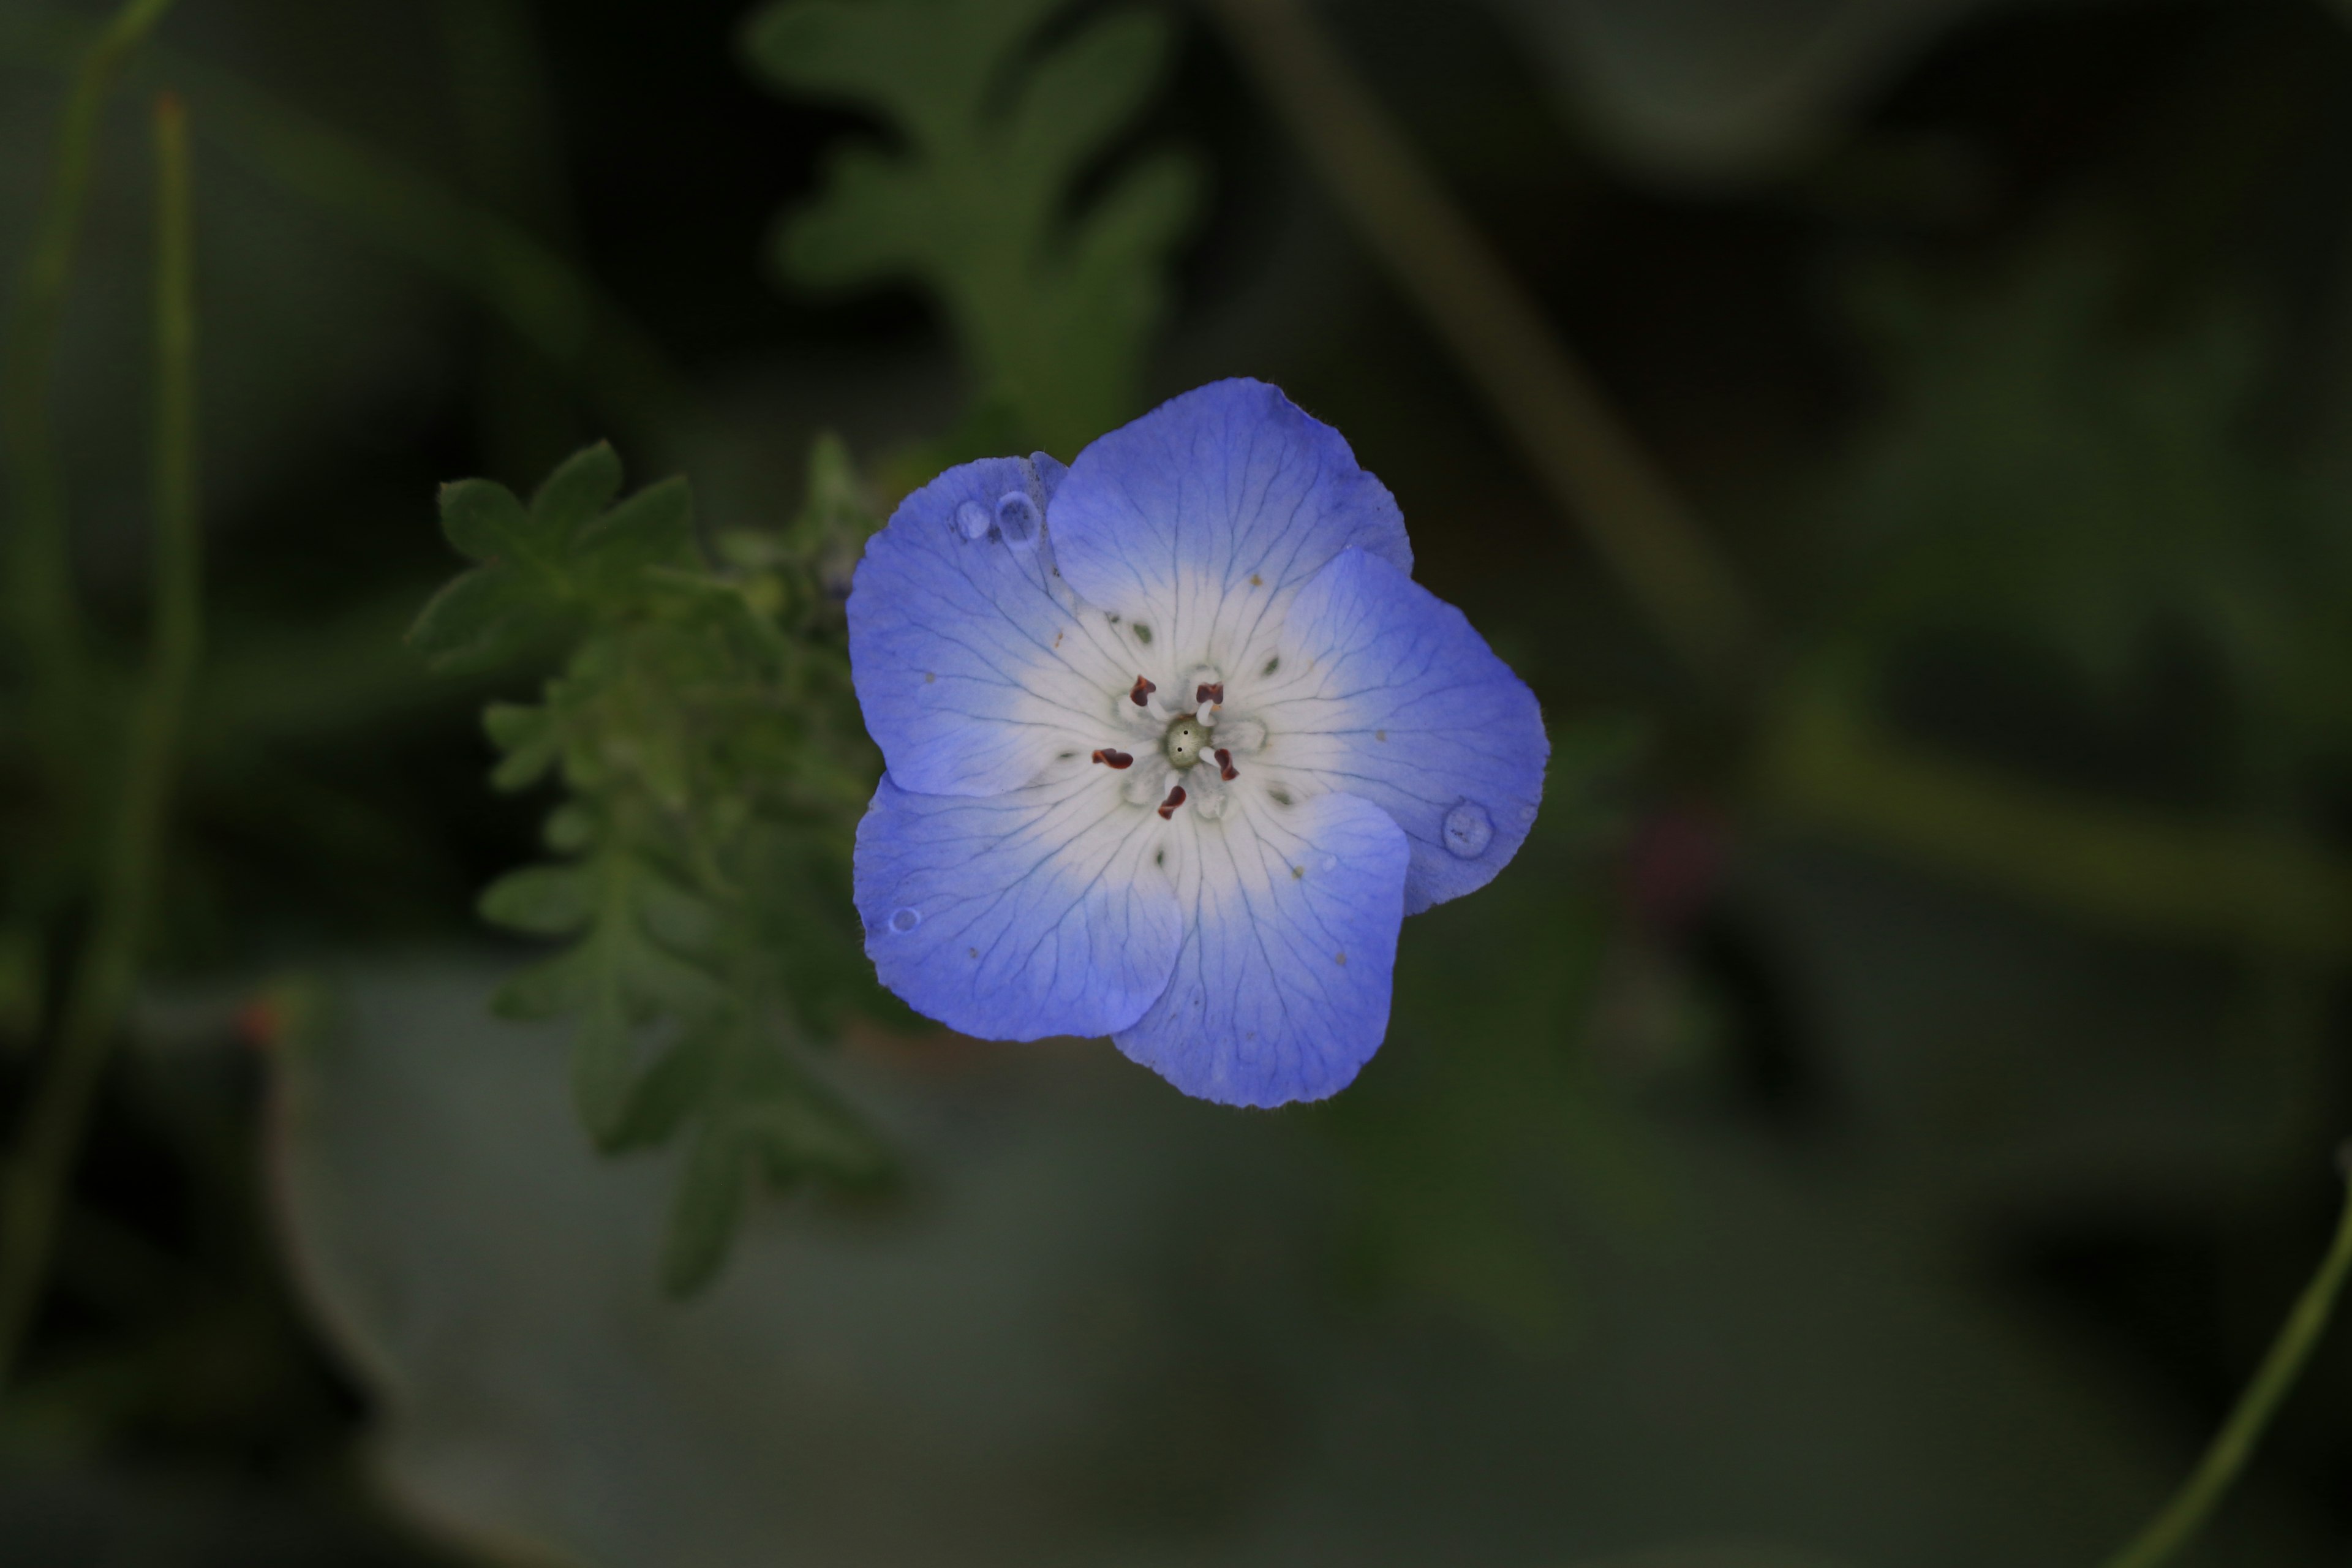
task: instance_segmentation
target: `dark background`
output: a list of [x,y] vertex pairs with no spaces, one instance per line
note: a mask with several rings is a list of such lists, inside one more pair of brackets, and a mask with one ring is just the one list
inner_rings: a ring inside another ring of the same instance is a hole
[[[1408,294],[1379,269],[1205,16],[1180,11],[1182,44],[1162,93],[1121,148],[1189,145],[1213,190],[1150,378],[1160,396],[1229,374],[1265,375],[1347,435],[1412,527],[1419,577],[1462,606],[1544,700],[1560,760],[1538,846],[1487,896],[1407,925],[1399,1028],[1360,1086],[1329,1108],[1268,1119],[1175,1108],[1100,1045],[940,1064],[939,1042],[853,1043],[851,1071],[918,1105],[944,1190],[962,1180],[960,1127],[1039,1151],[1035,1184],[989,1200],[1007,1235],[1100,1231],[1146,1253],[1148,1313],[1097,1336],[1041,1307],[1071,1379],[1142,1426],[1043,1443],[1045,1502],[973,1504],[938,1474],[968,1457],[919,1394],[849,1380],[840,1447],[889,1510],[938,1529],[861,1532],[856,1512],[739,1539],[740,1561],[1316,1561],[1364,1519],[1399,1561],[1669,1563],[2079,1562],[2123,1540],[2220,1420],[2318,1254],[2336,1208],[2329,1151],[2352,1126],[2341,976],[2352,928],[2284,939],[2162,858],[2084,889],[2005,820],[1869,810],[1874,773],[1810,793],[1770,766],[1829,670],[1864,693],[1874,725],[1925,766],[1985,780],[2088,834],[2261,832],[2346,888],[2352,604],[2352,16],[2292,4],[1486,5],[1351,0],[1318,14],[1721,544],[1770,626],[1763,695],[1734,710],[1696,687],[1520,458]],[[446,1464],[424,1411],[475,1363],[386,1369],[337,1283],[366,1247],[322,1246],[288,1205],[351,1204],[378,1173],[304,1178],[304,1161],[398,1159],[401,1126],[273,1153],[289,1090],[241,1006],[278,977],[344,976],[368,1017],[428,1017],[412,1062],[495,1059],[504,1037],[475,1013],[424,1000],[513,955],[472,911],[474,892],[534,853],[541,800],[485,788],[482,700],[516,684],[430,678],[399,632],[454,565],[432,520],[443,480],[486,473],[523,488],[586,439],[610,435],[638,480],[683,467],[726,524],[780,522],[796,504],[803,453],[821,427],[871,462],[938,437],[965,385],[927,300],[912,291],[811,299],[787,289],[765,241],[856,115],[793,102],[759,85],[735,46],[741,5],[184,0],[110,114],[56,385],[81,570],[102,627],[136,646],[142,563],[145,195],[142,104],[159,84],[186,91],[197,138],[210,607],[215,621],[153,963],[83,1161],[55,1287],[24,1376],[0,1410],[0,1563],[522,1561],[530,1544],[610,1561],[728,1562],[720,1523],[671,1554],[667,1517],[733,1518],[692,1471],[616,1465],[644,1533],[597,1534],[534,1465],[565,1424],[526,1396],[469,1427]],[[277,184],[212,137],[207,100],[226,74],[505,211],[578,263],[696,390],[693,420],[662,437],[613,416],[370,224]],[[2337,1334],[2285,1410],[2209,1561],[2318,1564],[2352,1552],[2352,1335]],[[0,241],[13,268],[45,179],[62,79],[58,20],[92,10],[0,5]],[[506,117],[505,165],[468,143],[463,19],[490,15],[528,46],[481,98]],[[1072,1218],[1113,1167],[1183,1199]],[[1005,1383],[990,1407],[1040,1394],[1010,1352],[955,1364]],[[38,1057],[20,1039],[0,1057],[0,1100],[21,1104]],[[747,1264],[724,1289],[829,1289]],[[499,1103],[473,1080],[418,1078],[454,1104]],[[1088,1300],[1085,1247],[1043,1262]],[[912,1279],[950,1301],[954,1250]],[[1398,1425],[1360,1464],[1345,1438]],[[831,1220],[778,1205],[769,1229]]]

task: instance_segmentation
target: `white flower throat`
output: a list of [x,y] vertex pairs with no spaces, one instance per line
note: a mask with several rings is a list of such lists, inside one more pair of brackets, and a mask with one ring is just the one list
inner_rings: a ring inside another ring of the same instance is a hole
[[1224,813],[1229,787],[1241,776],[1235,757],[1248,758],[1264,747],[1265,731],[1257,721],[1227,713],[1223,679],[1215,668],[1203,666],[1178,686],[1174,693],[1163,695],[1159,685],[1141,674],[1117,705],[1119,724],[1132,739],[1134,750],[1106,746],[1092,752],[1092,763],[1131,774],[1121,793],[1131,805],[1150,806],[1165,821],[1188,805],[1201,817],[1213,820]]

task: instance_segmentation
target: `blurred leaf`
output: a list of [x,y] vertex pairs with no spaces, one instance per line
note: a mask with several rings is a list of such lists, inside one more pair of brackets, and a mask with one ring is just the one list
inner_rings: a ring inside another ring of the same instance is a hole
[[1159,13],[1129,9],[1096,16],[1038,55],[1034,36],[1066,0],[784,0],[756,14],[744,35],[747,56],[773,83],[801,95],[867,108],[898,133],[895,150],[860,140],[835,149],[818,198],[782,225],[775,247],[784,275],[805,287],[841,289],[892,280],[918,283],[937,297],[981,385],[975,404],[1008,407],[1026,440],[1067,454],[1133,412],[1143,352],[1166,307],[1168,255],[1198,206],[1202,175],[1191,155],[1164,152],[1125,169],[1087,209],[1073,211],[1073,188],[1139,115],[1165,66],[1172,30]]
[[662,1259],[663,1286],[672,1296],[690,1296],[709,1285],[724,1262],[740,1217],[747,1176],[747,1152],[738,1130],[730,1124],[706,1122],[693,1138],[677,1194]]
[[2249,741],[2280,734],[2305,747],[2341,734],[2351,713],[2352,650],[2338,606],[2352,585],[2352,543],[2336,502],[2325,502],[2247,434],[2248,411],[2269,356],[2262,336],[2232,312],[2133,331],[2118,306],[2116,268],[2070,237],[2048,244],[1993,289],[1973,294],[1941,293],[1904,272],[1881,272],[1858,290],[1864,323],[1894,392],[1889,411],[1861,440],[1837,483],[1834,508],[1862,554],[1864,583],[1843,599],[1842,635],[1885,661],[1929,631],[1972,626],[2027,639],[2059,655],[2094,688],[2112,691],[2138,668],[2158,633],[2188,633],[2228,676],[2255,720]]

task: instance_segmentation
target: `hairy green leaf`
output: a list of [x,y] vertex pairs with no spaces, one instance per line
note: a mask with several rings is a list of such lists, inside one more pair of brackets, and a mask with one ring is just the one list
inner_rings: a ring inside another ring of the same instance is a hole
[[607,447],[579,453],[543,483],[528,510],[499,487],[467,480],[444,490],[444,531],[478,564],[430,606],[415,638],[436,656],[488,654],[562,634],[570,651],[536,701],[492,703],[484,728],[501,755],[491,782],[510,791],[556,780],[562,791],[543,835],[558,862],[512,870],[485,891],[480,909],[490,922],[568,944],[508,981],[492,1004],[502,1017],[573,1019],[572,1084],[581,1119],[608,1152],[692,1140],[665,1270],[673,1289],[696,1289],[723,1264],[746,1180],[870,1185],[888,1173],[889,1151],[802,1059],[856,1005],[891,1015],[864,963],[847,883],[853,828],[880,770],[850,688],[840,589],[877,519],[843,446],[828,437],[813,452],[808,505],[783,531],[724,534],[723,568],[703,557],[686,483],[667,480],[619,501],[621,466]]

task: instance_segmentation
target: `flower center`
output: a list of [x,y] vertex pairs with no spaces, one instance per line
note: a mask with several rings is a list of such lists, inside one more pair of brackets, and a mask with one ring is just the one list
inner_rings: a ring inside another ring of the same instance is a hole
[[1175,720],[1166,731],[1163,745],[1168,761],[1179,770],[1192,768],[1199,762],[1209,741],[1209,731],[1196,718],[1188,715]]

